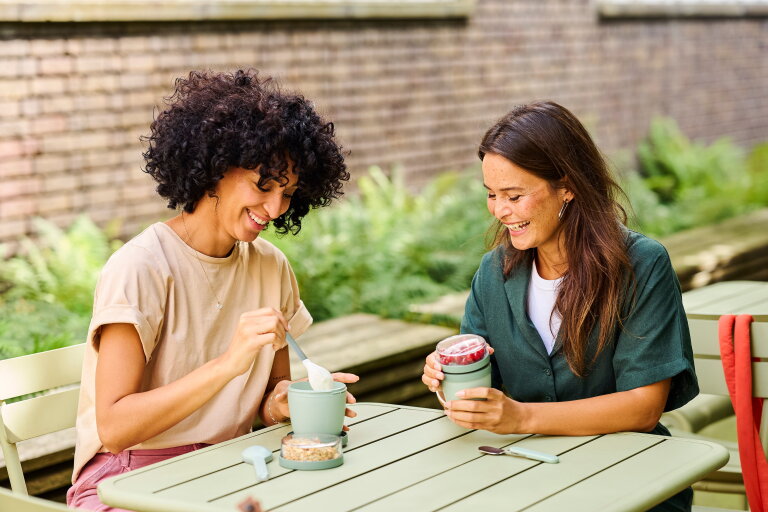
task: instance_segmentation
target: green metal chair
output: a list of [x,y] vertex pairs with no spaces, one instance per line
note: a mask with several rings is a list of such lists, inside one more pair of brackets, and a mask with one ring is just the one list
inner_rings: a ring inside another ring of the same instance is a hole
[[[706,406],[698,411],[688,411],[689,429],[674,428],[685,423],[686,410],[681,416],[670,415],[672,422],[661,420],[670,427],[673,435],[687,437],[697,437],[720,443],[728,449],[731,455],[729,462],[722,468],[693,485],[694,489],[711,492],[745,494],[737,443],[695,434],[710,421],[724,417],[730,409],[721,401],[705,396],[700,403]],[[716,316],[708,317],[701,315],[697,317],[688,317],[694,353],[694,362],[701,392],[710,395],[717,395],[724,398],[729,396],[721,361],[718,336],[718,320]],[[752,363],[753,383],[753,396],[768,399],[768,318],[756,316],[751,328],[752,356],[759,359]],[[768,403],[763,410],[760,436],[764,449],[768,450]]]
[[[12,490],[19,495],[28,494],[23,472],[16,444],[21,441],[69,428],[75,425],[85,344],[77,345],[0,361],[0,443],[5,461]],[[0,507],[0,510],[11,510],[16,511],[21,509]],[[8,399],[19,399],[9,403]],[[29,508],[29,510],[50,510]]]
[[81,509],[75,509],[69,508],[62,504],[10,491],[4,488],[0,488],[0,510],[11,512],[68,512],[78,511],[86,512]]

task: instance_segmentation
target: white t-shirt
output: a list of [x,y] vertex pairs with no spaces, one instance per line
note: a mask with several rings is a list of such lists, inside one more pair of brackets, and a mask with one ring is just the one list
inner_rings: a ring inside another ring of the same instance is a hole
[[548,354],[551,354],[563,317],[557,312],[553,312],[559,285],[563,279],[547,280],[539,276],[534,260],[532,267],[531,278],[528,290],[527,301],[528,314],[543,341]]
[[[129,323],[136,326],[147,362],[140,391],[152,390],[175,381],[225,352],[231,342],[241,313],[265,307],[272,307],[281,311],[288,321],[293,335],[298,336],[310,326],[312,318],[300,299],[296,279],[285,256],[272,244],[260,238],[251,243],[238,242],[228,257],[217,258],[198,253],[190,247],[165,223],[155,223],[128,242],[111,256],[102,271],[95,291],[93,313],[89,328],[83,370],[76,428],[77,432],[73,482],[84,465],[99,451],[105,451],[98,435],[95,416],[95,374],[98,357],[98,344],[102,326],[113,323]],[[274,358],[274,350],[268,346],[263,348],[249,371],[233,379],[206,404],[173,427],[130,449],[158,449],[198,443],[218,443],[250,432],[264,393]],[[216,295],[224,308],[218,311]],[[201,266],[210,280],[210,287]]]

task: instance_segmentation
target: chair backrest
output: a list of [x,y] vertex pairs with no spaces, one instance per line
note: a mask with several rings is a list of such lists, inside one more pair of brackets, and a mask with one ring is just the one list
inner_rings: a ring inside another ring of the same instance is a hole
[[0,510],[10,512],[70,512],[83,509],[71,509],[62,504],[13,492],[0,487]]
[[[709,318],[689,318],[688,322],[691,333],[695,367],[701,392],[716,395],[729,395],[726,383],[720,355],[718,332],[718,320]],[[753,392],[753,397],[768,398],[768,322],[762,317],[751,323],[752,357],[761,359],[752,362]],[[760,437],[764,448],[768,453],[768,402],[763,409]]]
[[[0,441],[12,489],[18,493],[27,494],[26,486],[16,444],[22,441],[75,426],[85,343],[72,346],[0,361]],[[5,401],[18,397],[24,398],[10,403]]]

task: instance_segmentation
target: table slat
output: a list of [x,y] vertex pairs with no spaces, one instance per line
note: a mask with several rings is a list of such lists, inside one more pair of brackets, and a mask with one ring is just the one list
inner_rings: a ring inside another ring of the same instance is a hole
[[[678,492],[688,487],[689,482],[700,479],[715,469],[721,467],[728,457],[728,451],[723,447],[712,444],[685,444],[685,440],[677,440],[674,442],[664,441],[641,452],[629,460],[622,461],[596,474],[576,487],[571,487],[557,494],[545,502],[535,505],[525,512],[546,512],[554,510],[575,510],[574,503],[583,503],[585,495],[590,497],[588,505],[584,510],[589,511],[617,512],[644,511],[665,500],[665,496],[669,495],[670,487],[675,487]],[[630,470],[633,476],[634,484],[632,491],[621,488]],[[684,463],[683,468],[679,464],[671,465],[660,465],[658,460],[671,459]]]
[[[534,502],[537,498],[551,493],[550,481],[535,488],[518,490],[515,494],[497,493],[481,508],[464,505],[466,496],[481,492],[484,489],[503,482],[514,476],[511,480],[524,479],[527,474],[536,470],[541,466],[546,466],[562,468],[562,464],[547,464],[516,457],[486,455],[403,489],[399,492],[385,497],[360,509],[360,512],[403,510],[412,510],[415,504],[419,504],[420,510],[441,510],[445,507],[455,510],[498,510],[499,496],[505,496],[504,509],[510,511],[519,509],[518,504],[522,502]],[[573,449],[585,444],[591,444],[595,437],[551,437],[541,436],[520,441],[520,446],[558,455],[562,458]],[[556,480],[552,485],[559,489],[559,484]],[[460,504],[454,507],[454,503]]]
[[247,491],[223,497],[215,502],[222,505],[222,509],[226,510],[239,501],[247,494],[251,494],[259,499],[267,511],[315,493],[324,489],[330,488],[355,477],[391,463],[420,450],[427,449],[468,433],[466,429],[457,426],[444,417],[429,423],[418,426],[404,432],[384,438],[356,449],[350,453],[345,454],[344,465],[329,470],[319,471],[294,471],[284,477],[273,478]]
[[[239,492],[242,498],[234,501],[239,502],[248,494],[261,496],[271,492],[262,488],[280,476],[293,472],[278,465],[277,454],[280,440],[278,439],[272,444],[264,445],[276,451],[274,460],[267,465],[271,479],[264,483],[257,482],[253,467],[242,462],[197,478],[191,481],[164,490],[157,495],[187,500],[217,502],[224,494]],[[395,410],[389,414],[378,416],[373,419],[356,424],[349,432],[350,440],[346,451],[355,451],[368,444],[441,417],[437,410],[418,413]],[[236,461],[240,462],[240,452],[255,442],[239,443]],[[288,495],[278,493],[275,497],[290,499]],[[303,492],[299,488],[293,492]],[[331,473],[331,470],[318,473]]]
[[[694,354],[720,357],[718,326],[718,320],[689,319],[689,326]],[[751,350],[753,357],[768,358],[768,322],[752,322],[750,329],[751,337],[752,341]]]
[[[471,431],[466,435],[452,440],[427,450],[418,452],[408,457],[341,483],[337,485],[272,510],[276,512],[301,512],[312,509],[321,510],[339,510],[339,496],[344,496],[344,509],[348,510],[363,506],[371,502],[460,465],[483,456],[476,448],[482,445],[506,446],[530,436],[524,435],[508,435],[504,436],[484,431]],[[522,469],[532,466],[535,462],[517,458]],[[493,462],[487,472],[493,472]],[[495,461],[497,466],[506,462]]]
[[[608,467],[664,441],[661,436],[601,436],[560,455],[560,464],[540,464],[523,473],[485,488],[440,510],[444,511],[475,510],[493,510],[498,504],[498,496],[510,497],[505,503],[505,510],[512,511],[521,510],[531,506],[555,493],[574,485]],[[548,510],[567,510],[571,512],[593,512],[601,509],[593,507],[591,499],[584,498],[590,495],[584,494],[579,500],[569,503],[567,507],[560,509],[556,507]],[[463,475],[456,474],[458,479]]]
[[[292,429],[289,424],[262,429],[237,439],[226,441],[204,449],[155,464],[140,472],[133,472],[122,475],[105,484],[139,491],[147,488],[152,492],[174,486],[199,476],[201,466],[214,472],[233,465],[233,461],[239,461],[242,450],[252,444],[259,444],[279,450],[280,440]],[[397,406],[387,406],[375,404],[360,404],[351,406],[359,414],[354,418],[347,418],[344,422],[351,426],[362,423],[383,414],[391,413],[398,410]],[[195,457],[195,464],[186,464],[186,458]],[[355,433],[350,433],[350,437]]]

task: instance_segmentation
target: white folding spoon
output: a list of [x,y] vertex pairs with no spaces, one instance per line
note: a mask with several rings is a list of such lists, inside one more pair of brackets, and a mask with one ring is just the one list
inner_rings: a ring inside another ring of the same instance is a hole
[[266,481],[269,477],[268,470],[266,464],[273,459],[273,455],[270,450],[263,446],[257,445],[246,447],[241,454],[243,461],[254,466],[258,481]]
[[333,380],[329,371],[325,368],[309,360],[299,346],[295,339],[288,333],[286,333],[286,339],[288,343],[300,359],[307,371],[309,383],[313,390],[319,391],[324,390],[329,390],[333,388]]

